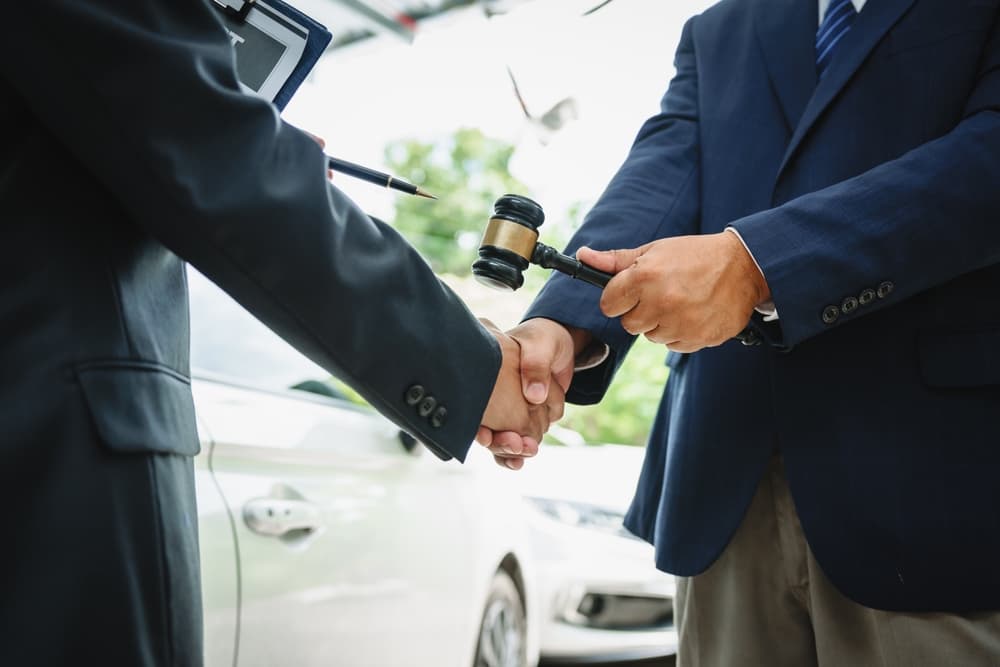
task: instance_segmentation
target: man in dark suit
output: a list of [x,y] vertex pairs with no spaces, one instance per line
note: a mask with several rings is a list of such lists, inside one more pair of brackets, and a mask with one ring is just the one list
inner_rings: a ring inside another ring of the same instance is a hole
[[[580,259],[617,275],[603,292],[558,275],[550,279],[514,336],[521,340],[525,396],[543,399],[552,369],[561,382],[573,378],[567,401],[597,403],[637,334],[668,345],[671,371],[627,526],[655,545],[658,567],[681,576],[677,604],[683,665],[994,665],[1000,654],[1000,448],[996,430],[1000,401],[1000,2],[993,0],[723,0],[686,24],[676,55],[676,72],[657,114],[643,126],[626,160],[569,245],[620,251],[580,250]],[[760,346],[732,340],[750,320]]]
[[[199,449],[189,379],[188,316],[184,261],[190,262],[301,351],[351,384],[382,413],[427,444],[438,457],[463,459],[475,435],[489,443],[494,427],[527,435],[492,443],[520,454],[531,448],[558,410],[530,408],[519,394],[518,351],[512,339],[482,327],[397,233],[367,216],[327,181],[324,156],[312,138],[282,122],[272,105],[239,92],[229,40],[210,4],[202,0],[51,0],[6,6],[0,26],[0,200],[0,480],[6,537],[0,558],[0,665],[198,665],[202,658],[195,500],[191,458]],[[485,410],[496,382],[497,403]]]

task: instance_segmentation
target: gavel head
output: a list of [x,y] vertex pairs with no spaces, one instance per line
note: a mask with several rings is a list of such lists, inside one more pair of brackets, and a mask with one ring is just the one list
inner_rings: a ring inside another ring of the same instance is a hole
[[539,226],[544,222],[544,212],[540,205],[526,197],[506,193],[495,202],[493,215],[487,225],[478,253],[478,258],[472,266],[473,273],[478,281],[493,288],[513,291],[523,286],[523,271],[528,267],[537,243]]

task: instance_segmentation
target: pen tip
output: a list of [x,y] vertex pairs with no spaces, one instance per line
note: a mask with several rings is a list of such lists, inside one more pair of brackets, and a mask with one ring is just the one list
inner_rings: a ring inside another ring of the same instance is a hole
[[435,200],[439,198],[425,191],[418,187],[417,186],[415,194],[419,196]]

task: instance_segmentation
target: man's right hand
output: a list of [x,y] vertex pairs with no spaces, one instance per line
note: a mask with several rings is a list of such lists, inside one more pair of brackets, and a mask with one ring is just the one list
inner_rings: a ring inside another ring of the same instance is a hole
[[522,391],[521,358],[522,350],[517,340],[501,331],[488,320],[481,319],[482,324],[495,336],[500,346],[503,357],[502,364],[476,439],[489,449],[498,463],[512,469],[521,469],[524,458],[535,456],[542,436],[552,422],[562,417],[565,393],[558,387],[554,388],[538,403],[525,401]]
[[[565,397],[573,376],[575,357],[593,341],[588,331],[565,326],[555,321],[543,318],[533,318],[501,335],[489,321],[482,321],[498,338],[504,351],[506,372],[502,369],[490,405],[493,410],[499,400],[511,401],[509,390],[500,390],[501,385],[510,383],[504,338],[515,341],[519,347],[519,369],[521,390],[518,399],[526,401],[537,419],[543,412],[547,420],[543,430],[547,430],[548,424],[562,417]],[[516,470],[522,468],[524,459],[536,455],[539,441],[520,432],[487,429],[484,424],[477,436],[477,440],[491,451],[497,463]]]
[[589,343],[589,334],[580,330],[573,330],[555,321],[543,318],[532,318],[507,332],[521,346],[521,379],[524,398],[530,403],[538,405],[546,403],[554,381],[562,395],[568,390],[574,371],[574,360],[578,351]]

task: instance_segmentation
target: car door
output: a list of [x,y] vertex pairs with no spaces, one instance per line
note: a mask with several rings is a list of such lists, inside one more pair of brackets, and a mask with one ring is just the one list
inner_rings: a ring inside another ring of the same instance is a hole
[[238,641],[239,587],[236,539],[232,515],[212,474],[212,445],[203,423],[199,419],[199,435],[202,448],[194,463],[198,513],[204,629],[204,654],[207,665],[233,665]]
[[[213,478],[232,512],[240,587],[238,665],[346,665],[357,667],[403,664],[467,665],[475,644],[487,577],[483,565],[495,568],[504,555],[498,541],[476,524],[483,499],[468,468],[439,461],[375,412],[338,398],[325,373],[301,357],[197,275],[191,275],[193,362],[197,370],[194,385],[195,403],[210,443]],[[214,573],[202,584],[207,592],[215,585]]]

